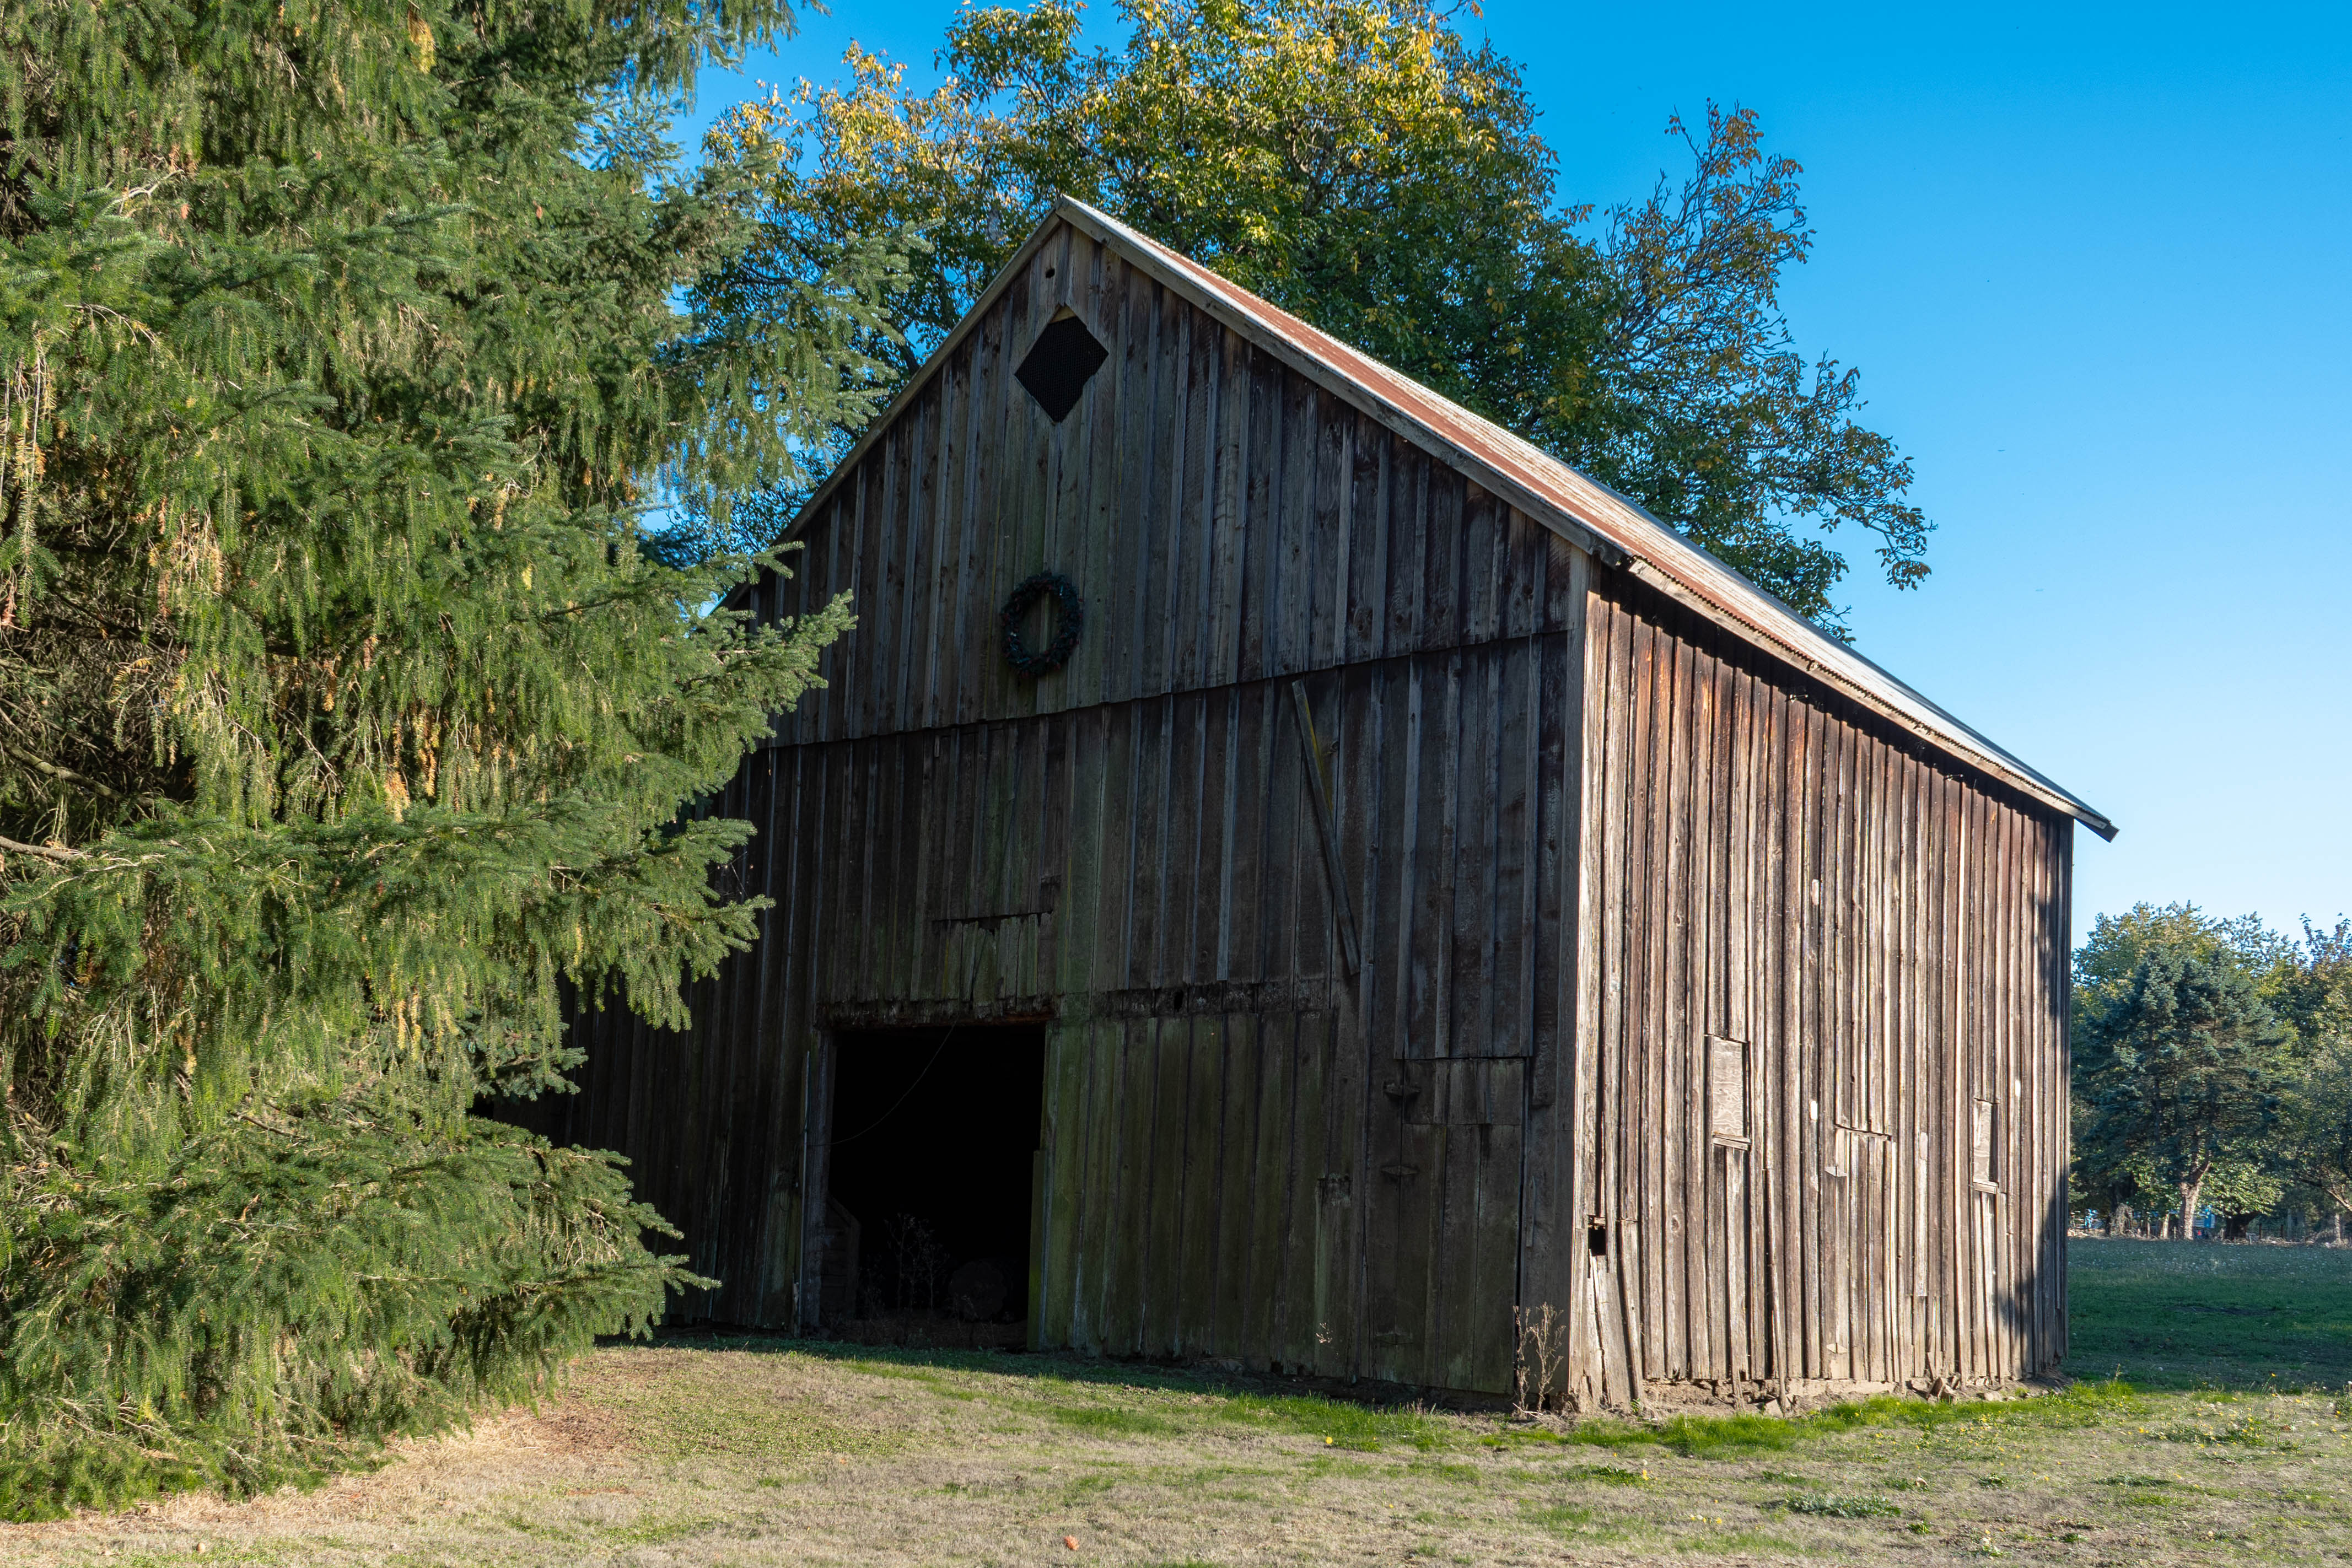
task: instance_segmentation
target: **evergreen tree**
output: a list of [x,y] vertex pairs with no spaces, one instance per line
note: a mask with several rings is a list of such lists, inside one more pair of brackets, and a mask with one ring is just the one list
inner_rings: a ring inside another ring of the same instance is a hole
[[750,940],[754,912],[714,894],[712,875],[749,831],[680,810],[725,780],[848,620],[842,603],[782,632],[758,632],[725,607],[730,585],[779,560],[710,553],[734,492],[792,486],[800,448],[870,413],[877,382],[865,354],[902,260],[880,242],[832,243],[788,279],[762,271],[761,147],[721,144],[691,177],[670,163],[664,114],[698,67],[790,27],[783,0],[555,0],[531,7],[425,0],[0,0],[0,1050],[7,1176],[0,1192],[0,1511],[21,1516],[182,1483],[255,1484],[531,1388],[593,1334],[646,1322],[685,1278],[610,1155],[562,1149],[473,1113],[480,1097],[561,1089],[568,996],[680,1021],[679,985]]
[[2087,1124],[2084,1151],[2095,1164],[2151,1172],[2178,1193],[2182,1235],[2193,1228],[2207,1182],[2221,1172],[2258,1179],[2291,1078],[2293,1031],[2277,1019],[2243,967],[2170,944],[2150,946],[2140,957],[2128,982],[2105,1003],[2077,1042],[2075,1087]]

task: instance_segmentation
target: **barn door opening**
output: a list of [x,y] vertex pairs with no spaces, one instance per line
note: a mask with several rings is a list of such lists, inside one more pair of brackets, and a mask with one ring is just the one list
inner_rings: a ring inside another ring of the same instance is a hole
[[826,1216],[831,1237],[823,1266],[822,1316],[825,1328],[863,1342],[1013,1347],[1025,1346],[1045,1045],[1043,1027],[953,1027],[946,1029],[841,1031],[835,1037]]

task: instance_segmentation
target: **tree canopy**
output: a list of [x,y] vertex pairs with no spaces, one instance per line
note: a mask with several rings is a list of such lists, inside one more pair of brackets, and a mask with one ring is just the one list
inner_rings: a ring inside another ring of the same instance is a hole
[[2093,1204],[2194,1216],[2208,1203],[2236,1223],[2292,1201],[2352,1213],[2352,923],[2324,931],[2305,923],[2300,940],[2271,929],[2256,917],[2214,918],[2186,903],[2099,916],[2074,960],[2075,1186]]
[[1555,162],[1515,62],[1454,30],[1446,11],[1415,0],[1119,0],[1123,43],[1087,48],[1070,0],[1041,0],[1025,9],[978,7],[958,13],[940,54],[949,79],[929,93],[908,89],[902,67],[853,49],[846,80],[741,107],[723,130],[731,146],[787,148],[768,196],[782,275],[857,235],[913,228],[929,240],[892,306],[906,337],[875,350],[906,374],[963,312],[1059,191],[1090,201],[1625,492],[1819,622],[1840,627],[1834,591],[1848,565],[1826,535],[1848,525],[1874,535],[1878,570],[1898,587],[1922,580],[1929,523],[1906,496],[1912,471],[1891,441],[1862,425],[1856,372],[1799,354],[1780,303],[1780,280],[1812,245],[1792,160],[1766,152],[1755,114],[1709,106],[1703,120],[1667,126],[1685,172],[1607,214],[1559,200]]
[[2143,955],[2121,991],[2095,1014],[2079,1050],[2078,1087],[2086,1094],[2093,1144],[2127,1150],[2179,1190],[2181,1215],[2195,1217],[2206,1180],[2224,1162],[2251,1164],[2260,1139],[2273,1130],[2292,1070],[2287,1047],[2294,1038],[2256,991],[2252,977],[2235,965],[2159,945]]
[[774,172],[719,147],[691,177],[670,162],[665,113],[698,68],[791,26],[782,1],[583,0],[521,9],[420,0],[128,0],[102,6],[0,4],[0,1050],[7,1162],[0,1214],[0,1511],[21,1515],[200,1478],[252,1485],[358,1443],[446,1420],[481,1393],[521,1393],[593,1334],[646,1322],[687,1275],[644,1242],[660,1226],[606,1155],[562,1149],[475,1113],[478,1099],[561,1088],[566,999],[612,998],[667,1023],[680,1019],[679,981],[749,942],[754,911],[715,895],[711,875],[749,830],[687,814],[811,680],[818,649],[849,622],[840,603],[798,626],[756,632],[720,606],[728,586],[776,559],[667,550],[648,513],[723,528],[731,494],[794,484],[808,444],[872,411],[900,253],[861,235],[770,277],[751,189]]

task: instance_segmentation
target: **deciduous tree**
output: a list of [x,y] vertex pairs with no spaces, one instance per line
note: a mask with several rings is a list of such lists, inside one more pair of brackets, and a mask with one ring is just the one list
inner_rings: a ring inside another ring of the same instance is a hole
[[1859,423],[1860,385],[1853,370],[1799,354],[1779,301],[1781,279],[1812,245],[1793,161],[1766,152],[1752,112],[1717,110],[1668,128],[1685,172],[1606,214],[1557,199],[1554,162],[1515,62],[1454,30],[1446,10],[1415,0],[1118,0],[1124,43],[1088,49],[1068,0],[1040,0],[1026,9],[979,6],[958,14],[940,54],[950,78],[933,92],[909,90],[900,67],[853,49],[848,80],[743,108],[725,132],[746,145],[785,144],[772,196],[781,274],[848,235],[919,225],[930,239],[897,308],[908,327],[901,374],[953,324],[1059,191],[1094,203],[1628,493],[1816,621],[1838,625],[1834,590],[1848,566],[1823,534],[1846,526],[1873,533],[1880,571],[1900,587],[1923,578],[1928,522],[1905,497],[1912,470],[1889,440]]
[[2291,1178],[2323,1199],[2341,1232],[2344,1217],[2352,1213],[2352,923],[2341,920],[2331,929],[2317,929],[2306,923],[2301,952],[2278,980],[2275,1007],[2297,1031],[2301,1045],[2295,1082],[2290,1092],[2281,1138],[2281,1165]]

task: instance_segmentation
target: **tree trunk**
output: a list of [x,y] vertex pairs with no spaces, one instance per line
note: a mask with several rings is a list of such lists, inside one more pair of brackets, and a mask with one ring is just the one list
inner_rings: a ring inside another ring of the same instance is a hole
[[2196,1218],[2201,1188],[2201,1176],[2196,1180],[2185,1180],[2179,1184],[2181,1200],[2180,1228],[2182,1239],[2194,1240]]

